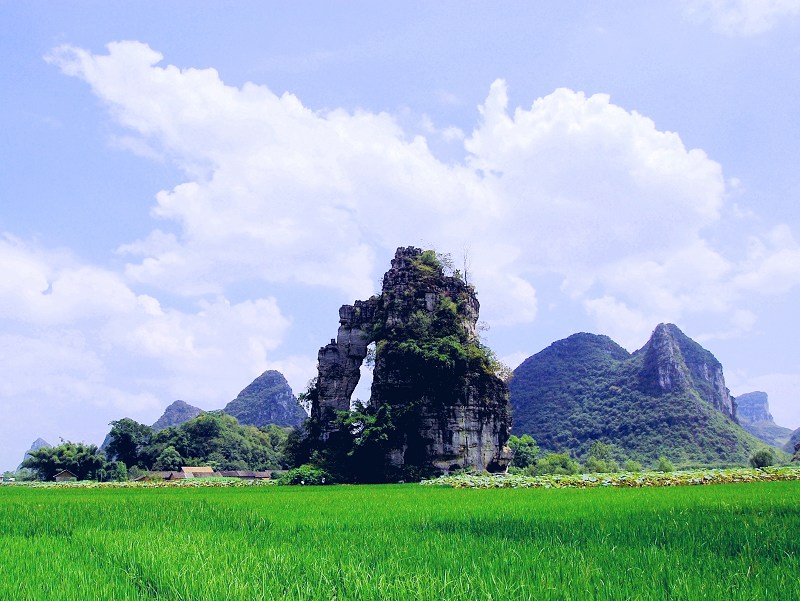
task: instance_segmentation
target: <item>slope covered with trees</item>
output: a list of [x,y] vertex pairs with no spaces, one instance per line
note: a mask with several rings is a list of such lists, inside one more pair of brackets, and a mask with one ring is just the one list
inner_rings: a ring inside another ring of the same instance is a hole
[[543,451],[567,451],[580,458],[586,457],[593,443],[599,441],[611,445],[614,460],[632,459],[653,466],[663,455],[680,465],[700,465],[747,464],[751,454],[763,444],[741,428],[735,419],[732,401],[725,386],[721,366],[714,356],[671,324],[660,324],[644,348],[631,354],[607,337],[582,333],[557,342],[523,362],[515,371],[509,386],[514,419],[513,432],[518,435],[531,434]]
[[156,431],[151,427],[127,418],[113,422],[106,453],[109,459],[121,461],[129,468],[161,470],[176,470],[185,465],[208,465],[219,470],[257,470],[278,469],[286,466],[285,450],[289,429],[271,425],[261,428],[240,425],[235,418],[220,411],[203,412],[202,414],[177,426],[169,427]]

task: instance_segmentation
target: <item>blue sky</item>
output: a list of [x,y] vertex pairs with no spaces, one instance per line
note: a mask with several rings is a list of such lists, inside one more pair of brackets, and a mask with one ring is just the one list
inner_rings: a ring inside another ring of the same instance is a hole
[[220,408],[266,368],[280,369],[298,392],[313,375],[317,349],[336,333],[338,305],[374,294],[396,246],[417,245],[451,253],[458,267],[466,261],[480,298],[489,344],[511,365],[578,330],[607,334],[631,350],[641,347],[659,322],[673,322],[721,359],[732,394],[766,390],[778,424],[800,427],[797,305],[800,300],[800,171],[800,1],[690,0],[671,2],[470,3],[304,3],[300,9],[262,2],[128,2],[36,3],[0,2],[0,125],[0,468],[13,468],[35,437],[100,443],[111,420],[126,416],[151,424],[178,397],[206,409]]

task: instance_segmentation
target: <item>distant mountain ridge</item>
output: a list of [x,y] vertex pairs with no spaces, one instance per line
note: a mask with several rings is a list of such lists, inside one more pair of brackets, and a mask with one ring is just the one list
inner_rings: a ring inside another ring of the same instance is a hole
[[761,443],[735,421],[735,405],[725,384],[722,366],[714,356],[672,324],[659,324],[645,346],[632,354],[606,336],[580,333],[556,342],[525,361],[515,370],[509,386],[514,419],[513,430],[516,434],[530,433],[545,451],[568,451],[584,456],[592,442],[597,440],[613,444],[628,457],[651,464],[662,454],[681,464],[743,464]]
[[162,415],[152,426],[154,431],[158,431],[170,427],[178,426],[196,417],[204,412],[203,410],[187,403],[182,400],[176,400],[167,407]]
[[[236,418],[240,425],[247,425],[262,427],[270,425],[298,427],[307,419],[307,414],[297,400],[283,374],[274,370],[267,370],[252,381],[233,401],[229,402],[221,412]],[[171,427],[177,427],[207,412],[180,399],[166,407],[163,414],[151,426],[155,433]],[[100,446],[100,450],[105,451],[112,439],[109,432]]]
[[787,444],[792,434],[792,430],[775,424],[769,409],[767,393],[758,391],[742,394],[735,398],[737,419],[743,428],[767,444],[780,448]]
[[784,446],[783,448],[786,452],[790,453],[794,453],[795,446],[800,443],[800,427],[791,433],[789,440]]
[[265,426],[269,424],[298,427],[305,421],[308,416],[297,400],[283,374],[274,370],[267,370],[241,391],[237,397],[225,406],[224,413],[234,416],[243,425]]
[[[23,462],[30,456],[31,452],[35,451],[42,448],[50,448],[53,446],[39,436],[31,445],[31,446],[25,453],[23,457]],[[17,469],[22,469],[20,464]]]

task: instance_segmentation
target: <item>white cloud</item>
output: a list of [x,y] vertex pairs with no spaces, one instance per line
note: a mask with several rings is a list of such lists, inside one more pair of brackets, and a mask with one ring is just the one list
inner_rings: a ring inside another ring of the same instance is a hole
[[135,293],[119,274],[81,263],[67,252],[46,250],[7,236],[0,241],[0,407],[6,417],[0,425],[0,436],[6,445],[24,450],[36,436],[45,436],[57,443],[58,436],[100,443],[109,421],[127,415],[146,422],[153,422],[163,407],[176,398],[185,398],[207,408],[219,408],[234,397],[237,391],[265,368],[273,350],[281,343],[290,324],[281,312],[274,297],[233,303],[221,296],[211,301],[198,301],[193,311],[164,307],[155,297]]
[[748,242],[748,253],[733,281],[733,288],[740,293],[767,295],[780,294],[800,285],[800,246],[795,240],[790,228],[784,224],[775,227],[764,237],[751,236]]
[[800,15],[800,0],[683,0],[685,14],[691,19],[702,22],[710,21],[716,30],[729,35],[742,35],[747,36],[763,33],[773,28],[786,19]]
[[80,263],[66,251],[54,251],[31,247],[10,236],[0,237],[0,313],[15,320],[40,325],[69,323],[77,320],[111,315],[132,310],[137,303],[136,297],[116,274]]
[[[677,133],[659,131],[651,119],[614,105],[606,94],[589,96],[563,88],[535,101],[530,108],[509,110],[506,83],[497,79],[480,109],[481,121],[465,140],[467,163],[450,165],[435,159],[423,137],[408,137],[392,115],[338,110],[311,112],[292,94],[277,95],[261,85],[225,86],[216,71],[157,66],[162,56],[140,42],[110,43],[108,55],[94,55],[74,47],[61,47],[50,57],[65,73],[85,79],[122,125],[137,133],[148,147],[161,148],[186,170],[187,181],[157,195],[153,215],[179,225],[177,236],[156,231],[143,240],[121,246],[120,251],[135,259],[125,270],[129,279],[186,295],[223,295],[228,284],[252,279],[337,288],[360,299],[375,291],[374,273],[396,246],[417,243],[452,251],[469,244],[479,261],[472,271],[491,322],[512,325],[536,318],[536,275],[560,274],[566,291],[601,322],[634,323],[655,317],[677,319],[690,312],[731,312],[733,300],[762,280],[771,284],[782,275],[783,289],[797,285],[793,265],[796,249],[787,242],[767,241],[762,257],[755,250],[744,264],[728,259],[703,236],[726,212],[726,183],[720,166],[699,149],[686,149]],[[621,306],[641,317],[621,319]],[[629,339],[641,332],[639,325],[626,327]]]
[[530,352],[517,352],[511,354],[500,357],[500,361],[505,365],[512,369],[516,369],[523,361],[530,357]]

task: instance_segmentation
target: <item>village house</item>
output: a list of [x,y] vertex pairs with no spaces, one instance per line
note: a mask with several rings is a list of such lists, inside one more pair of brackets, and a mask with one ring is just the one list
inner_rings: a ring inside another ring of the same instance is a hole
[[55,474],[54,479],[57,482],[77,481],[77,476],[68,470],[63,470]]

